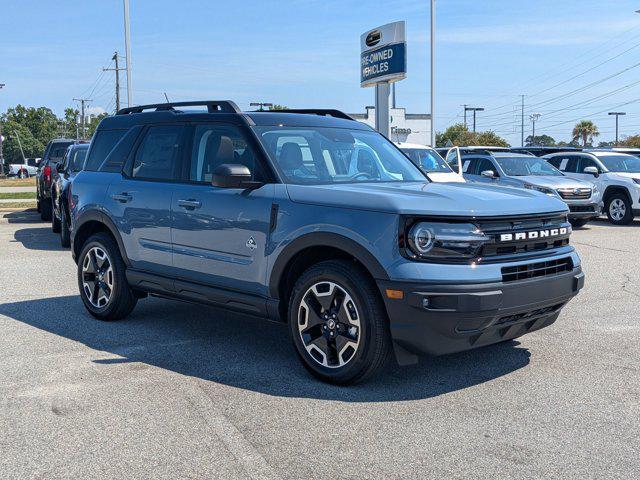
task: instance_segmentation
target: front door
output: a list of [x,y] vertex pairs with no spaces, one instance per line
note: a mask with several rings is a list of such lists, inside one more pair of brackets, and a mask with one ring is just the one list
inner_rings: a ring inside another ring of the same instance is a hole
[[184,181],[176,187],[171,204],[172,216],[173,260],[176,275],[180,278],[209,286],[225,288],[251,294],[264,295],[268,292],[265,285],[266,273],[266,252],[274,190],[274,184],[266,184],[254,190],[212,187],[212,176],[218,166],[224,164],[243,164],[253,172],[255,181],[263,179],[262,169],[245,134],[237,126],[221,124],[202,124],[191,127],[189,151],[183,174]]

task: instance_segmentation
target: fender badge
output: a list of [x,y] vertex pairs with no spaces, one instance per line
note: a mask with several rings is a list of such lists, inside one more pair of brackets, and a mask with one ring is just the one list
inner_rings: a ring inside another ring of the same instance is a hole
[[254,250],[257,248],[257,244],[254,238],[252,237],[251,237],[247,240],[246,245],[246,247],[253,251]]

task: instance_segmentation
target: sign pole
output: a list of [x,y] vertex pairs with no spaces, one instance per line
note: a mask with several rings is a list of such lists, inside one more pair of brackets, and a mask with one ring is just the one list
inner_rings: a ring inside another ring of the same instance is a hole
[[435,81],[434,83],[435,75],[435,0],[431,0],[431,18],[430,33],[431,37],[430,48],[431,51],[430,56],[430,103],[431,118],[430,139],[430,146],[435,149]]
[[389,102],[390,90],[390,86],[389,82],[379,82],[375,88],[376,93],[375,106],[375,129],[380,133],[389,139],[390,133]]

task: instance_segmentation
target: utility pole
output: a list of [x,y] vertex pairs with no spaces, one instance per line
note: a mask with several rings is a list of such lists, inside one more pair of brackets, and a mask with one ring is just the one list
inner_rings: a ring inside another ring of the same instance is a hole
[[535,146],[535,141],[536,143],[535,136],[535,125],[536,121],[538,121],[542,114],[538,113],[534,113],[530,115],[530,119],[532,122],[533,127],[532,136],[532,146]]
[[521,146],[524,147],[524,104],[525,94],[521,95]]
[[[2,125],[0,122],[0,177],[4,177],[4,166],[3,147]],[[0,83],[0,89],[2,89],[5,85],[4,83]]]
[[466,129],[467,127],[467,104],[465,104],[463,105],[464,111],[464,125]]
[[619,116],[624,115],[626,115],[626,112],[609,112],[608,115],[614,115],[615,117],[615,145],[617,148],[618,144],[618,133],[619,129],[618,128],[619,124],[618,119],[619,121]]
[[127,99],[128,103],[127,106],[131,107],[133,103],[132,87],[131,66],[130,30],[129,2],[130,0],[123,0],[124,4],[124,21],[125,39],[126,61],[127,83]]
[[475,134],[476,130],[476,112],[480,111],[484,111],[484,107],[467,107],[465,104],[465,126],[466,124],[466,111],[472,111],[473,113],[473,131]]
[[111,59],[115,61],[115,68],[103,68],[103,71],[115,71],[115,88],[116,108],[116,112],[120,110],[120,89],[119,72],[127,69],[123,68],[119,68],[118,57],[118,52],[116,51]]
[[83,140],[85,136],[85,104],[90,102],[92,101],[91,99],[77,98],[72,99],[81,103],[81,125],[82,127],[81,134]]
[[435,131],[435,34],[436,12],[436,7],[435,0],[431,0],[430,17],[430,93],[430,105],[431,117],[430,140],[430,145],[432,148],[436,148],[435,139],[436,138]]

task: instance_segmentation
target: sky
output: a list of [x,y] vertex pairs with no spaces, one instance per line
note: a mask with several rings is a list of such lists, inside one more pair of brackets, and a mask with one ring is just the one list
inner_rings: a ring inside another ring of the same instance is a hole
[[[365,106],[374,104],[374,89],[359,87],[359,36],[367,30],[392,21],[407,21],[408,77],[397,84],[397,104],[411,113],[429,113],[429,0],[277,0],[131,0],[132,90],[135,104],[162,102],[165,91],[170,100],[233,99],[244,110],[254,101],[271,102],[296,108],[337,108],[350,113],[364,112]],[[582,119],[594,120],[602,133],[598,140],[613,140],[615,120],[606,112],[614,110],[628,113],[620,119],[620,136],[640,133],[640,13],[640,1],[612,0],[436,0],[436,95],[435,122],[437,132],[462,119],[463,104],[486,109],[477,115],[478,130],[492,129],[515,145],[520,145],[521,94],[525,95],[525,136],[531,133],[530,113],[541,113],[535,134],[549,134],[557,140],[569,140],[573,124]],[[0,0],[0,83],[7,84],[0,92],[0,112],[18,103],[29,106],[48,106],[59,114],[77,98],[90,98],[93,111],[114,111],[114,73],[101,70],[114,65],[110,62],[115,50],[124,56],[123,2],[119,0],[56,1]],[[126,104],[126,90],[121,95]]]

